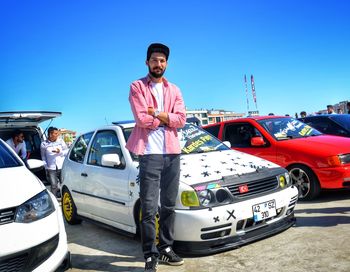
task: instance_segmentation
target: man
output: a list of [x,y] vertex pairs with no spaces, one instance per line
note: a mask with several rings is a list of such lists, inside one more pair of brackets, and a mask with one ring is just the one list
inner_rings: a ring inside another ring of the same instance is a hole
[[46,175],[48,180],[51,185],[51,191],[56,197],[60,197],[58,183],[59,185],[62,165],[65,157],[68,151],[68,149],[64,141],[58,138],[59,134],[58,128],[53,127],[48,128],[48,139],[41,143],[41,157],[44,162],[46,171]]
[[303,118],[307,116],[307,113],[305,111],[301,111],[300,113],[300,117]]
[[26,161],[27,157],[26,145],[24,140],[24,136],[23,132],[17,129],[17,130],[14,131],[11,138],[6,141],[7,144],[21,157],[23,161]]
[[327,105],[327,113],[330,114],[336,114],[334,110],[334,107],[331,105]]
[[347,114],[350,114],[350,102],[347,102]]
[[[162,44],[155,43],[148,46],[146,63],[149,72],[147,77],[134,81],[130,88],[129,100],[136,124],[131,134],[126,146],[132,153],[139,155],[140,179],[140,196],[142,213],[141,228],[142,247],[145,259],[145,271],[152,272],[157,271],[158,260],[171,265],[182,265],[183,261],[172,249],[174,234],[175,204],[178,192],[180,167],[180,156],[181,150],[177,133],[177,129],[185,125],[186,118],[184,102],[179,88],[165,79],[163,75],[166,69],[170,51],[168,47]],[[159,242],[158,249],[155,243],[156,234],[155,223],[155,217],[158,211],[159,189],[160,191],[160,219]]]

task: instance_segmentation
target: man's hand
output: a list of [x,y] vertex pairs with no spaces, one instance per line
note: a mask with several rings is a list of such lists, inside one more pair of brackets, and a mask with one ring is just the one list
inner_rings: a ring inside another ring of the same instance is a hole
[[168,113],[166,112],[161,112],[157,117],[160,121],[166,125],[170,124],[169,123]]
[[155,109],[152,107],[148,107],[148,114],[152,116],[154,116]]

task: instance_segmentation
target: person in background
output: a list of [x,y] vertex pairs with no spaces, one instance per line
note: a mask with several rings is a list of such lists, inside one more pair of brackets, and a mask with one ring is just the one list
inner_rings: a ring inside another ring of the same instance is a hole
[[40,148],[41,152],[41,156],[45,166],[47,179],[51,185],[51,191],[56,197],[60,197],[59,190],[59,185],[62,166],[65,157],[68,152],[68,148],[64,141],[58,137],[59,133],[58,129],[54,127],[50,127],[48,130],[48,139],[42,142]]
[[350,114],[350,102],[347,102],[347,114]]
[[7,144],[15,151],[17,155],[19,155],[24,162],[26,162],[27,157],[27,153],[26,146],[24,139],[24,135],[22,131],[17,129],[13,132],[13,133],[11,138],[6,141]]
[[336,114],[334,110],[334,107],[331,105],[327,105],[327,113],[330,114]]
[[303,118],[307,116],[306,112],[305,111],[301,111],[300,113],[300,117]]
[[340,108],[337,109],[337,114],[343,114],[343,110]]
[[[163,77],[167,64],[170,51],[168,47],[159,43],[155,43],[148,46],[146,62],[149,71],[148,76],[133,82],[130,87],[129,100],[136,124],[129,138],[126,146],[129,151],[139,156],[140,197],[142,214],[141,225],[141,231],[142,247],[145,260],[145,272],[157,272],[158,260],[171,265],[182,265],[184,261],[172,249],[174,238],[175,206],[179,187],[180,161],[181,148],[176,129],[184,127],[186,120],[185,105],[179,88]],[[155,218],[158,211],[158,202],[160,198],[160,218],[159,243],[156,247],[156,235]]]

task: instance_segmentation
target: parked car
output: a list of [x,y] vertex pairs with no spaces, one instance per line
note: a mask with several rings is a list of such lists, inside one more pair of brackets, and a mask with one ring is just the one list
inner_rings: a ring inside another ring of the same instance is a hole
[[331,189],[350,188],[350,139],[343,137],[338,137],[329,135],[325,135],[300,121],[290,117],[280,116],[262,116],[256,117],[241,118],[206,126],[203,128],[220,139],[225,141],[229,141],[234,149],[257,156],[273,162],[287,169],[291,175],[292,183],[298,186],[300,199],[308,200],[317,197],[322,189]]
[[325,134],[327,134],[346,137],[350,137],[350,115],[348,114],[324,114],[326,115],[322,115],[308,116],[303,118],[299,118],[299,120],[307,124],[321,132]]
[[[175,250],[192,254],[207,254],[224,250],[272,235],[288,228],[295,223],[294,213],[298,192],[296,187],[291,185],[288,172],[275,164],[259,158],[233,150],[203,130],[190,123],[178,131],[182,148],[180,183],[176,206],[175,233]],[[64,162],[62,170],[62,209],[66,221],[71,224],[80,223],[82,219],[93,220],[132,234],[139,233],[139,219],[141,214],[139,197],[138,158],[125,148],[126,142],[135,124],[131,122],[120,122],[110,126],[105,126],[84,134],[77,138]]]
[[[27,271],[44,272],[62,270],[70,266],[70,255],[68,251],[67,240],[63,218],[59,205],[55,197],[49,192],[38,178],[29,171],[22,161],[8,145],[0,139],[0,239],[1,243],[0,250],[0,271]],[[28,164],[31,169],[43,167],[42,161],[29,159]]]
[[[23,132],[24,136],[27,150],[27,159],[37,159],[41,160],[40,147],[42,141],[46,140],[46,136],[43,130],[39,125],[43,122],[61,116],[61,112],[41,111],[13,111],[9,112],[0,112],[0,138],[5,141],[11,138],[14,130],[19,129]],[[45,170],[43,169],[34,173],[44,182],[46,182],[46,177]]]

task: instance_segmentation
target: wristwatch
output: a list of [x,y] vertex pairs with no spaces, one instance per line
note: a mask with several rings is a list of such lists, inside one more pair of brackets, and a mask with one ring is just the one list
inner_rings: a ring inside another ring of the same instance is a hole
[[160,113],[160,111],[159,110],[155,110],[154,113],[154,117],[157,117]]

